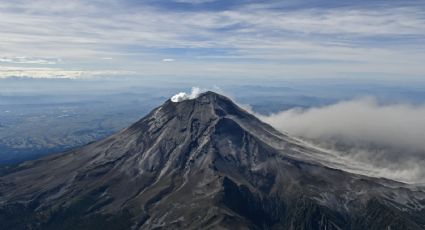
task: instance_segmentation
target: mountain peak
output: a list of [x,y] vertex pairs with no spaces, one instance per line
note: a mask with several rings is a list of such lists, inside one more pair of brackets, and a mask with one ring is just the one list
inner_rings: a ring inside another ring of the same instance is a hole
[[425,224],[425,192],[411,190],[399,184],[393,184],[327,167],[310,159],[314,155],[323,154],[311,146],[280,133],[239,107],[227,97],[209,91],[201,94],[180,94],[177,101],[170,99],[133,125],[107,138],[67,152],[22,165],[10,173],[0,177],[0,221],[5,229],[97,229],[101,223],[109,229],[291,229],[298,225],[302,230],[319,229],[422,229]]
[[230,99],[222,95],[212,91],[208,91],[194,95],[184,96],[178,99],[176,99],[177,96],[185,94],[179,93],[172,97],[169,101],[178,104],[190,102],[190,101],[199,103],[204,104],[216,103],[220,101],[227,103],[233,103]]
[[[173,100],[173,98],[169,99],[162,105],[153,111],[156,115],[162,114],[161,115],[171,118],[174,117],[183,117],[195,115],[196,116],[201,116],[201,120],[209,119],[219,117],[223,117],[227,115],[231,115],[239,117],[253,116],[248,113],[249,112],[243,110],[230,99],[220,94],[210,91],[198,94],[196,97],[186,97],[186,99]],[[180,94],[174,95],[176,96]]]
[[190,94],[189,94],[185,92],[181,92],[176,94],[170,98],[170,101],[175,103],[180,102],[187,100],[192,100],[198,98],[201,94],[212,93],[214,92],[209,91],[205,93],[202,93],[202,91],[200,88],[196,87],[192,87]]

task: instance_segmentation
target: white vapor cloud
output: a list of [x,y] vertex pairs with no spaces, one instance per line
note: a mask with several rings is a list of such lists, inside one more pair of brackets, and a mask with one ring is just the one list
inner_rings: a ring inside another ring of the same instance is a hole
[[10,63],[19,64],[40,64],[51,65],[56,64],[61,61],[59,58],[46,58],[30,57],[23,56],[19,57],[0,57],[0,62]]
[[204,90],[198,87],[192,87],[191,93],[190,94],[184,93],[186,92],[181,92],[171,97],[171,101],[174,102],[179,102],[190,99],[194,99],[198,97]]
[[366,98],[352,101],[344,101],[336,104],[318,108],[313,108],[305,110],[299,109],[294,109],[275,114],[264,118],[265,121],[282,130],[284,130],[292,134],[309,138],[328,138],[343,137],[353,141],[372,141],[379,144],[394,145],[418,149],[425,151],[425,106],[416,106],[400,104],[390,105],[379,105],[373,98]]
[[358,100],[345,101],[322,107],[303,109],[296,108],[267,116],[259,115],[262,120],[270,124],[280,131],[308,139],[325,148],[336,150],[340,155],[354,162],[368,163],[371,169],[380,171],[377,175],[406,182],[425,182],[425,105],[393,104],[385,105],[379,104],[374,98],[363,98]]
[[173,62],[176,60],[171,58],[170,58],[166,58],[161,60],[164,62]]
[[104,76],[113,76],[132,75],[136,74],[135,72],[122,70],[67,70],[59,68],[35,67],[22,67],[4,66],[0,66],[0,79],[15,77],[30,78],[39,79],[43,78],[48,79],[74,79],[95,77]]

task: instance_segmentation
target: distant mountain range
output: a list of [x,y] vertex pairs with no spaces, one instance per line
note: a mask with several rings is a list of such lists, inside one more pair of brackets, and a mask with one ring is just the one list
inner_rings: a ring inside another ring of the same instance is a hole
[[333,168],[311,156],[321,154],[320,150],[279,132],[237,106],[230,99],[212,92],[205,92],[197,98],[176,103],[169,100],[129,127],[107,138],[67,152],[24,163],[3,171],[0,180],[0,218],[1,228],[8,229],[292,229],[348,229],[352,230],[377,229],[425,229],[425,191],[421,188],[385,179],[369,177],[338,168]]

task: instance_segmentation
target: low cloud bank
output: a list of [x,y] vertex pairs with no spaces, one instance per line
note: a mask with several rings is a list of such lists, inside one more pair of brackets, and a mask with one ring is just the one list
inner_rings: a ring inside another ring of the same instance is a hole
[[21,56],[19,57],[0,57],[0,62],[10,63],[19,64],[36,64],[53,65],[59,63],[57,62],[61,62],[61,59],[57,58],[48,58],[30,57]]
[[198,97],[203,91],[201,88],[197,87],[192,87],[191,93],[190,94],[184,93],[186,92],[181,92],[171,97],[171,101],[174,102],[179,102],[190,99],[194,99]]
[[383,176],[407,182],[425,182],[425,105],[416,106],[405,104],[382,105],[372,98],[365,98],[357,100],[345,101],[328,106],[306,109],[293,109],[266,116],[258,116],[264,121],[270,124],[280,131],[309,139],[326,148],[337,150],[344,156],[350,159],[367,163],[374,167],[380,168]]

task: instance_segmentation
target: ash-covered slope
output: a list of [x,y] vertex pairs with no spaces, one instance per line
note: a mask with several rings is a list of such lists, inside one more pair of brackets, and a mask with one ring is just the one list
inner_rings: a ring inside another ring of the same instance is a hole
[[371,178],[332,168],[310,157],[321,152],[275,130],[241,109],[225,97],[208,91],[195,99],[175,103],[169,100],[132,126],[110,137],[63,154],[25,163],[0,178],[0,223],[4,229],[425,229],[425,192],[400,183],[382,179]]

